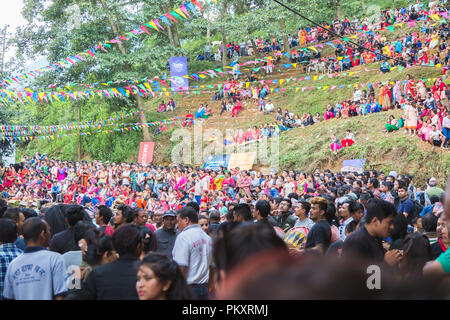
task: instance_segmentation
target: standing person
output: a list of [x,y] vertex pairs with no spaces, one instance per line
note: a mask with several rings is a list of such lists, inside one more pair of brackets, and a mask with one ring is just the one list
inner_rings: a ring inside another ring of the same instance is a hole
[[450,245],[450,241],[445,214],[441,214],[439,218],[437,223],[437,227],[436,232],[437,230],[438,241],[432,244],[432,248],[433,258],[434,259],[438,258],[442,253],[446,252],[448,248]]
[[298,201],[294,199],[292,199],[292,206],[294,213],[298,218],[298,219],[295,223],[294,227],[304,227],[310,230],[314,225],[314,221],[309,218],[308,215],[311,209],[311,205],[309,202],[303,201]]
[[163,227],[163,223],[164,207],[163,209],[162,207],[156,210],[155,211],[153,217],[153,225],[157,231]]
[[145,256],[140,264],[137,275],[136,290],[140,300],[192,300],[192,295],[187,285],[186,281],[177,264],[177,263],[163,254],[157,253],[150,253]]
[[117,260],[113,262],[105,264],[93,269],[87,278],[80,297],[85,300],[137,300],[138,296],[136,290],[136,276],[138,269],[137,263],[139,262],[139,257],[143,249],[143,240],[141,230],[137,226],[130,224],[126,224],[116,229],[112,238],[113,246],[119,256]]
[[46,249],[49,246],[51,233],[50,228],[47,222],[41,218],[37,217],[27,219],[23,226],[23,234],[27,246],[23,254],[12,261],[9,266],[5,278],[3,294],[4,298],[12,300],[63,300],[67,292],[67,287],[66,283],[67,275],[63,258],[59,253],[53,252]]
[[406,134],[410,129],[410,135],[413,135],[417,133],[418,113],[417,109],[411,104],[412,99],[408,99],[408,103],[406,105],[405,114],[404,112],[405,123],[404,128],[405,126],[405,130]]
[[345,233],[348,224],[352,223],[353,219],[353,218],[350,212],[350,207],[353,203],[353,201],[347,201],[343,203],[339,206],[338,212],[339,210],[339,215],[342,221],[341,225],[339,227],[339,235],[341,240],[344,241],[346,237],[346,231]]
[[269,223],[272,227],[277,226],[277,222],[276,221],[270,214],[271,209],[270,204],[268,201],[264,200],[258,200],[255,205],[255,208],[253,212],[253,217],[255,220]]
[[382,195],[380,191],[378,189],[379,186],[379,182],[377,178],[370,178],[367,185],[369,191],[371,191],[375,199],[382,199]]
[[109,224],[111,220],[112,216],[112,212],[110,208],[104,205],[101,205],[95,209],[95,222],[99,227],[99,229],[107,235],[112,236],[114,230]]
[[2,218],[6,219],[10,219],[14,221],[16,224],[19,236],[15,242],[14,244],[21,250],[25,250],[26,245],[24,239],[19,235],[22,235],[23,226],[24,220],[25,222],[25,217],[22,211],[21,212],[19,208],[8,208],[4,213],[2,217]]
[[279,208],[279,214],[276,219],[277,219],[277,226],[284,230],[291,229],[289,228],[295,227],[294,226],[298,219],[297,216],[291,214],[291,210],[292,202],[289,198],[284,198],[281,202]]
[[173,259],[177,262],[186,278],[188,284],[196,298],[202,300],[209,298],[208,285],[210,290],[215,287],[212,279],[214,279],[214,273],[211,267],[212,255],[212,241],[210,237],[202,231],[198,223],[198,216],[196,211],[191,207],[185,207],[179,211],[177,219],[178,224],[178,228],[181,232],[178,236],[175,242],[173,252]]
[[409,198],[406,184],[402,181],[399,181],[398,194],[398,195],[400,199],[397,209],[398,214],[402,214],[407,218],[408,224],[413,225],[412,221],[414,220],[416,214],[414,204]]
[[327,211],[328,205],[328,201],[325,199],[320,197],[316,197],[311,199],[310,204],[311,202],[310,219],[315,223],[308,234],[307,239],[305,246],[305,249],[312,249],[317,250],[323,254],[325,253],[329,246],[331,242],[331,229],[329,224],[326,219],[325,215]]
[[172,260],[172,253],[175,243],[176,239],[180,232],[176,228],[177,216],[174,211],[169,210],[165,212],[162,218],[163,222],[163,226],[155,232],[156,239],[157,243],[156,248],[156,252],[164,254]]
[[20,249],[14,244],[18,236],[18,229],[16,225],[13,220],[9,219],[0,219],[0,300],[2,300],[2,295],[4,287],[4,282],[8,267],[11,262],[17,257],[23,253],[23,250]]
[[395,207],[390,203],[386,201],[378,199],[372,199],[368,204],[365,219],[365,225],[352,233],[345,239],[343,247],[343,257],[354,257],[364,259],[368,263],[382,263],[383,261],[392,266],[401,260],[402,254],[400,250],[394,249],[385,253],[381,239],[388,237],[394,227],[394,218],[396,215]]
[[58,253],[63,254],[70,251],[78,251],[79,248],[74,239],[74,227],[78,221],[83,220],[84,216],[83,207],[79,206],[72,206],[67,210],[66,221],[69,226],[68,229],[58,233],[53,236],[50,243],[50,250]]
[[[437,276],[442,277],[450,274],[450,250],[447,250],[439,256],[436,260],[426,263],[423,269],[424,275],[429,276]],[[444,199],[445,200],[444,207],[444,212],[446,223],[448,233],[450,229],[450,176],[448,177],[446,191]],[[447,235],[450,236],[450,234]]]

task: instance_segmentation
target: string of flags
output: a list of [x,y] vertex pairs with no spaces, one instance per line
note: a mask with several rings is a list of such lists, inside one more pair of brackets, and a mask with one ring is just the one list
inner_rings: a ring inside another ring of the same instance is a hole
[[[114,84],[125,83],[137,83],[137,80],[124,80],[122,81],[110,81],[103,83],[81,84],[76,83],[74,84],[66,84],[60,85],[54,84],[50,85],[45,89],[54,88],[65,88],[70,89],[70,87],[79,86],[84,86],[91,89],[93,86],[102,85],[106,86]],[[208,70],[195,73],[184,77],[197,81],[204,79],[208,76],[212,77],[217,76],[214,72],[219,72],[223,77],[223,71],[220,69]],[[317,53],[318,52],[317,48],[324,48],[324,44],[336,49],[335,43],[343,43],[338,39],[334,40],[320,43],[304,48],[299,49],[299,51],[304,51],[309,53],[311,50]],[[361,36],[370,34],[375,35],[371,29],[370,31],[362,32],[342,39],[344,42],[348,42],[352,38],[356,38]],[[387,29],[392,31],[394,30],[393,26],[401,26],[405,24],[405,22],[401,22],[385,28],[381,28],[374,31],[381,31]],[[175,81],[178,77],[167,78],[156,76],[152,80]],[[238,64],[241,66],[253,63],[263,62],[266,59],[257,59],[257,61],[252,61]],[[274,56],[285,56],[290,58],[289,52],[276,52]],[[415,26],[415,19],[407,22],[411,28]],[[438,14],[428,15],[435,20],[440,19]],[[448,12],[440,12],[439,14],[448,19]],[[40,89],[33,90],[26,88],[25,90],[32,92],[35,91],[39,91]],[[139,81],[144,83],[148,78],[144,78]],[[296,50],[292,50],[291,53],[296,53]],[[426,20],[426,18],[422,18],[421,20]],[[215,1],[217,4],[217,0],[213,0]]]
[[[158,127],[161,125],[169,125],[174,124],[179,125],[183,125],[183,121],[175,120],[171,119],[167,120],[145,123],[137,123],[115,124],[116,128],[113,128],[105,130],[99,130],[84,132],[80,132],[64,134],[42,135],[30,135],[6,136],[0,135],[1,139],[4,141],[8,140],[11,141],[27,141],[43,139],[51,139],[67,137],[84,136],[90,136],[94,134],[105,133],[105,134],[119,132],[128,132],[140,130],[143,128],[154,127]],[[195,124],[196,120],[188,120],[187,125]]]
[[[183,20],[191,18],[190,12],[197,16],[200,14],[196,10],[204,10],[198,0],[192,0],[185,3],[181,6],[157,18],[152,20],[145,24],[109,41],[106,41],[77,54],[73,55],[54,63],[36,70],[24,73],[15,77],[12,77],[0,80],[0,85],[7,87],[15,83],[20,84],[31,77],[35,77],[40,76],[44,71],[54,70],[60,72],[65,69],[87,61],[86,58],[93,57],[102,52],[107,52],[107,49],[111,49],[113,44],[121,44],[125,41],[128,41],[144,33],[151,35],[149,30],[158,31],[164,31],[165,29],[160,21],[162,21],[165,25],[170,26]],[[203,0],[209,4],[210,0]],[[213,1],[217,4],[217,0]]]
[[65,124],[53,125],[42,126],[34,125],[0,125],[0,134],[4,136],[15,135],[30,135],[35,132],[42,134],[53,133],[60,132],[58,131],[76,130],[88,127],[105,126],[103,125],[111,124],[117,121],[132,117],[141,114],[142,112],[139,108],[134,110],[129,111],[117,115],[113,115],[105,119],[91,120],[80,122],[73,122]]
[[[91,89],[95,86],[101,85],[106,86],[113,84],[126,83],[131,83],[136,84],[136,83],[148,81],[147,77],[140,80],[109,81],[104,83],[80,84],[77,83],[73,84],[58,85],[56,84],[50,85],[46,88],[66,88],[70,90],[71,87],[78,86],[84,86]],[[214,77],[218,77],[217,72],[223,77],[225,72],[219,68],[199,72],[183,77],[197,81],[204,79],[208,76],[212,78]],[[317,48],[323,48],[325,44],[333,48],[337,47],[332,43],[343,43],[338,39],[326,42],[315,44],[315,46],[311,46],[299,49],[299,51],[305,51],[309,53],[309,49],[313,51],[318,52]],[[178,81],[180,77],[172,77],[170,78],[155,76],[151,82],[159,81],[161,85],[167,86],[167,82]],[[357,37],[369,34],[376,35],[371,31],[367,31],[365,32],[361,32],[343,39],[343,41],[348,42],[350,38],[357,38]],[[256,59],[256,61],[248,61],[248,62],[238,64],[241,66],[263,62],[268,59],[266,58],[260,59]],[[290,55],[289,52],[275,52],[275,56],[285,56],[290,60]],[[415,26],[415,19],[407,22],[411,28]],[[440,19],[438,14],[428,15],[435,20]],[[448,13],[445,12],[438,13],[448,20]],[[393,31],[393,26],[389,26],[389,27],[377,29],[380,30],[385,30],[386,28]],[[29,88],[24,88],[30,93],[41,89],[33,90]],[[290,54],[297,53],[297,50],[291,50]],[[402,25],[406,22],[401,22],[393,25]],[[40,92],[37,98],[41,97],[43,92]],[[36,95],[31,96],[36,102]],[[340,57],[337,59],[341,60],[346,57]],[[260,68],[254,68],[257,72]],[[426,20],[426,18],[421,18],[420,20]],[[388,46],[382,49],[387,50]],[[20,97],[26,94],[21,93]],[[439,64],[435,67],[441,67]],[[232,73],[230,70],[226,73]],[[4,100],[6,98],[2,96]],[[395,41],[391,43],[394,44]],[[27,97],[28,93],[26,93]]]

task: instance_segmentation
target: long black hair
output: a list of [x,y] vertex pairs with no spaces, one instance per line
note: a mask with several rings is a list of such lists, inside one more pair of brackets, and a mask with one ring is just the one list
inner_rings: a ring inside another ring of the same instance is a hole
[[193,298],[192,294],[187,284],[186,280],[179,267],[177,263],[164,254],[160,253],[151,252],[145,256],[139,266],[146,266],[150,268],[158,279],[163,283],[166,283],[167,281],[171,281],[171,284],[166,294],[166,300],[192,300]]
[[97,266],[101,264],[102,258],[105,252],[112,253],[114,249],[111,237],[105,234],[98,229],[90,229],[85,233],[84,238],[87,243],[87,250],[85,256],[85,262],[92,266]]

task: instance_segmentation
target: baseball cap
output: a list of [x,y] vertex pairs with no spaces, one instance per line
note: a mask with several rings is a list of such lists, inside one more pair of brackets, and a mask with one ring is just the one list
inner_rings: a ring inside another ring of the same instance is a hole
[[391,171],[389,174],[389,176],[392,176],[396,179],[398,175],[397,174],[395,171]]
[[163,218],[170,216],[172,217],[176,217],[177,215],[174,211],[170,210],[169,210],[165,212],[162,217]]

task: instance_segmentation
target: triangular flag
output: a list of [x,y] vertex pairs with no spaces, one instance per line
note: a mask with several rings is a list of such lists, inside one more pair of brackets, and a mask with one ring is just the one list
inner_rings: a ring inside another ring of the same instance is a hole
[[192,0],[192,3],[195,5],[201,9],[199,10],[203,10],[203,8],[197,0]]
[[154,19],[153,21],[157,26],[163,30],[166,30],[159,24],[158,19]]
[[150,21],[150,22],[145,25],[147,25],[153,28],[158,31],[159,31],[156,25],[153,21]]
[[169,21],[165,16],[162,16],[158,19],[160,19],[165,23],[170,26],[172,26],[172,25]]
[[167,13],[164,15],[168,18],[172,20],[176,23],[178,23],[178,22],[171,13]]
[[183,18],[188,19],[186,15],[186,14],[189,15],[185,7],[183,5],[183,7],[185,11],[181,10],[181,7],[177,9],[175,9],[176,13],[177,13],[183,17]]
[[[170,14],[175,17],[179,19],[179,20],[183,20],[179,13],[175,11],[171,11]],[[177,10],[179,10],[178,8]],[[184,17],[184,14],[183,15]]]
[[394,32],[394,27],[393,26],[389,26],[385,28],[392,32]]

